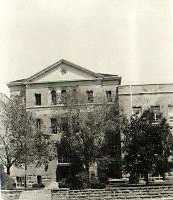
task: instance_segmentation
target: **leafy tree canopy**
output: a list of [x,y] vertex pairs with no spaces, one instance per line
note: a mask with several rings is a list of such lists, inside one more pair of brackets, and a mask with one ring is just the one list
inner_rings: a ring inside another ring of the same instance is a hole
[[132,116],[128,126],[124,133],[125,137],[124,142],[125,164],[125,172],[130,174],[130,181],[133,182],[137,181],[141,175],[145,177],[146,183],[148,183],[148,173],[155,176],[160,175],[164,176],[164,174],[168,169],[168,159],[171,154],[172,144],[172,137],[169,126],[166,120],[160,112],[160,117],[157,121],[153,120],[155,119],[155,114],[152,110],[148,109],[143,112],[141,116],[136,115]]

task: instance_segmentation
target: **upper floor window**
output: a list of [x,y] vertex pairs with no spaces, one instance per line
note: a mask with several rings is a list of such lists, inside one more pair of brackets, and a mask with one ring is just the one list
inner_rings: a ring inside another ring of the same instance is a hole
[[94,100],[93,91],[92,90],[88,90],[87,93],[88,98],[88,102],[93,102]]
[[51,118],[51,133],[56,134],[57,132],[57,119],[55,118]]
[[52,104],[55,105],[57,104],[57,95],[55,90],[52,90],[51,92],[51,96]]
[[37,118],[39,119],[36,119],[36,127],[37,131],[40,131],[41,129],[41,119]]
[[169,116],[168,121],[169,123],[173,123],[173,116]]
[[151,110],[153,113],[153,120],[156,122],[160,119],[161,115],[160,110],[160,106],[151,106]]
[[172,130],[173,120],[173,106],[171,105],[169,105],[168,108],[168,122]]
[[77,89],[74,88],[72,91],[72,97],[73,103],[78,103],[78,94],[77,96],[78,92],[77,94]]
[[41,105],[41,94],[39,93],[35,93],[35,104],[37,105]]
[[65,90],[61,90],[61,101],[62,103],[66,103],[67,101],[67,91]]
[[106,91],[106,95],[107,99],[108,102],[112,102],[112,92],[110,91]]

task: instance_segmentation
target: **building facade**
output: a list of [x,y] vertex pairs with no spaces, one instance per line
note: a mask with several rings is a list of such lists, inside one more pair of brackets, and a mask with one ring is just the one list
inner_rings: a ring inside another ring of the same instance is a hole
[[[59,61],[28,78],[11,82],[8,85],[12,97],[18,95],[22,97],[26,105],[26,110],[31,112],[36,120],[37,126],[44,134],[48,134],[55,142],[60,140],[63,129],[64,114],[67,113],[67,102],[71,103],[71,96],[73,96],[73,100],[75,100],[75,105],[79,108],[89,112],[94,106],[102,105],[104,103],[114,104],[118,98],[119,109],[127,116],[128,120],[132,114],[141,114],[144,110],[149,108],[153,110],[156,122],[162,112],[164,117],[166,117],[171,128],[173,131],[173,84],[154,84],[132,85],[121,85],[121,77],[117,75],[96,73],[63,59]],[[31,168],[27,173],[28,178],[30,183],[37,182],[42,182],[45,184],[49,183],[51,179],[56,180],[56,171],[58,167],[61,168],[61,173],[66,173],[66,168],[68,168],[69,162],[68,158],[58,157],[57,160],[52,161],[49,163],[48,170]],[[23,175],[22,170],[13,168],[12,173],[18,185],[22,185]],[[95,162],[89,172],[96,171],[97,166]]]
[[133,114],[139,114],[143,111],[147,109],[152,109],[152,110],[155,114],[155,119],[156,121],[159,117],[161,112],[163,115],[167,120],[172,130],[173,126],[173,84],[146,84],[144,85],[123,85],[118,87],[119,107],[128,118]]
[[[61,60],[56,63],[46,68],[30,77],[26,79],[14,81],[9,83],[8,86],[9,87],[11,96],[15,96],[18,95],[22,97],[26,105],[26,110],[31,112],[36,120],[37,126],[44,134],[48,134],[55,142],[60,140],[63,129],[63,125],[64,115],[67,111],[67,107],[66,103],[69,102],[70,97],[73,96],[73,100],[75,97],[75,105],[81,109],[85,109],[86,111],[90,111],[93,107],[100,105],[106,102],[110,104],[114,104],[114,102],[117,97],[117,88],[121,81],[121,77],[116,75],[96,73],[77,65],[65,60]],[[50,179],[56,179],[56,171],[57,167],[61,167],[65,170],[68,166],[69,162],[67,158],[59,157],[58,156],[58,160],[55,160],[49,163],[48,170],[44,172],[44,169],[32,169],[28,170],[28,177],[31,177],[31,183],[35,181],[39,182],[41,181],[46,184]],[[17,184],[21,185],[23,184],[19,183],[23,177],[21,170],[13,168],[12,175],[16,178]],[[94,164],[90,171],[95,170],[96,166]]]

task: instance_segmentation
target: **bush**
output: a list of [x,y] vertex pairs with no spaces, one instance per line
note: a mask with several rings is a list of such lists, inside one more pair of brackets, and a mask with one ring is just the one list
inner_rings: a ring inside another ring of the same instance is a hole
[[90,187],[90,185],[88,177],[86,172],[81,172],[75,175],[73,173],[73,175],[71,174],[67,177],[60,180],[59,183],[59,187],[62,188],[78,189],[85,189]]
[[96,189],[101,189],[105,188],[105,183],[101,182],[100,181],[100,180],[94,177],[89,181],[89,178],[86,172],[82,171],[84,172],[81,172],[74,176],[69,176],[66,178],[61,179],[61,181],[59,183],[59,187],[62,188],[79,189],[85,189],[89,188]]
[[76,178],[77,176],[77,180],[80,187],[79,189],[86,189],[90,187],[89,179],[88,174],[84,171],[82,172],[81,172],[78,174],[77,174]]
[[14,179],[8,175],[4,175],[3,181],[1,187],[3,189],[11,190],[16,188],[15,184],[16,186]]
[[60,180],[59,185],[60,188],[69,188],[69,186],[67,178],[64,178]]
[[109,171],[110,171],[109,169],[112,161],[111,158],[107,157],[104,157],[98,160],[98,173],[99,181],[102,183],[106,184],[108,180],[109,176]]
[[101,189],[105,188],[105,184],[99,181],[98,179],[94,178],[90,181],[90,185],[91,189]]

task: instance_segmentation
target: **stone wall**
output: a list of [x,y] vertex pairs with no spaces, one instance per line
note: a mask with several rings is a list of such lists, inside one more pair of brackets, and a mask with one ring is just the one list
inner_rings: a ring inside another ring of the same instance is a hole
[[[94,103],[102,103],[102,102],[107,100],[106,97],[106,91],[111,89],[112,93],[112,98],[114,99],[116,95],[117,90],[116,88],[118,83],[116,81],[108,82],[103,83],[103,82],[92,81],[90,82],[84,82],[80,81],[82,82],[65,82],[63,83],[41,84],[27,85],[26,90],[26,107],[27,109],[36,108],[44,108],[45,112],[48,107],[52,107],[51,96],[51,91],[54,89],[56,91],[57,95],[61,95],[61,90],[65,89],[66,90],[70,90],[74,88],[76,89],[78,94],[80,98],[80,102],[83,103],[87,103],[87,93],[85,93],[89,90],[93,90],[94,99]],[[35,105],[35,93],[40,93],[41,95],[41,106],[39,106]]]
[[160,106],[160,110],[166,118],[169,114],[169,109],[173,108],[173,84],[151,84],[147,85],[134,85],[130,86],[130,85],[119,86],[118,88],[118,92],[120,109],[122,109],[124,114],[128,117],[130,117],[132,113],[132,107],[141,107],[143,111],[144,110],[150,108],[150,106]]
[[[60,119],[61,115],[67,112],[66,108],[67,107],[62,104],[57,102],[57,104],[53,105],[51,101],[51,92],[53,88],[56,91],[58,96],[62,88],[68,89],[72,91],[73,87],[76,87],[79,103],[78,107],[81,109],[86,109],[86,106],[89,110],[90,109],[95,106],[107,102],[106,91],[111,91],[112,93],[112,104],[115,100],[117,95],[117,87],[116,82],[107,83],[95,82],[86,83],[83,86],[84,82],[78,83],[75,84],[82,84],[77,86],[73,86],[74,82],[72,83],[68,83],[68,85],[63,87],[62,83],[52,84],[48,85],[44,84],[38,85],[28,85],[26,89],[26,107],[28,111],[31,111],[34,117],[37,118],[41,119],[41,130],[42,132],[50,134],[51,121],[49,120],[52,118],[56,118]],[[90,103],[88,103],[86,90],[87,91],[89,90],[93,90],[94,94],[94,102]],[[40,106],[36,105],[35,104],[35,93],[40,93],[41,95],[41,104]],[[67,84],[66,82],[63,84]]]
[[129,187],[121,187],[106,189],[100,189],[76,190],[61,189],[59,190],[52,190],[51,197],[52,200],[99,200],[126,199],[136,200],[143,199],[165,199],[173,200],[173,186],[167,185],[169,186],[157,186]]
[[18,190],[2,190],[0,193],[0,200],[18,200],[20,195],[22,191]]

